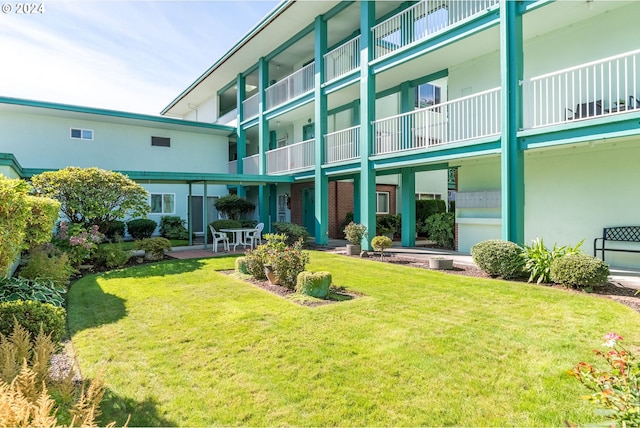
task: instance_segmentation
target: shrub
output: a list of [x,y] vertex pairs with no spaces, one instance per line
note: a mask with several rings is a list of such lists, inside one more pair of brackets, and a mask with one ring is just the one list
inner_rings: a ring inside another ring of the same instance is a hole
[[384,252],[387,248],[389,248],[392,246],[392,242],[390,238],[386,236],[377,236],[372,239],[371,244],[374,250],[376,251],[380,251],[381,255],[381,259],[382,259]]
[[160,227],[159,229],[161,236],[167,239],[175,239],[179,240],[188,239],[189,235],[188,230],[185,226],[186,221],[178,216],[163,216],[160,221]]
[[85,261],[97,247],[104,237],[98,230],[98,226],[92,226],[91,230],[86,230],[81,224],[73,224],[69,225],[65,220],[59,224],[57,233],[52,241],[57,248],[67,253],[72,266],[77,267]]
[[438,200],[435,199],[431,200],[416,200],[416,222],[424,224],[428,218],[434,214],[438,213],[442,213],[446,212],[446,202],[443,200]]
[[363,239],[367,238],[367,229],[365,225],[358,223],[350,222],[343,230],[346,239],[353,245],[361,245]]
[[115,220],[110,223],[108,230],[105,235],[108,240],[112,242],[116,241],[119,238],[123,238],[125,234],[125,230],[126,226],[125,222],[119,220]]
[[[215,230],[219,232],[222,229],[227,229],[242,228],[242,222],[235,220],[224,219],[222,220],[217,220],[210,223],[210,226],[213,226]],[[212,242],[212,236],[211,232],[209,228],[207,228],[208,242]],[[234,239],[233,233],[227,233],[230,240]]]
[[247,265],[246,258],[244,257],[238,257],[235,261],[235,271],[238,273],[245,274],[249,274],[248,266]]
[[156,222],[150,219],[134,219],[127,222],[127,229],[128,233],[132,236],[134,240],[139,240],[149,238],[151,237],[157,226]]
[[61,307],[55,306],[49,303],[27,300],[16,300],[18,301],[4,302],[0,303],[0,333],[8,336],[13,330],[15,320],[30,333],[32,337],[36,337],[42,327],[42,333],[47,335],[51,334],[51,338],[54,343],[59,343],[65,332],[65,321],[66,311]]
[[254,211],[256,205],[234,194],[224,196],[220,197],[215,201],[215,206],[218,211],[230,219],[239,220],[241,217]]
[[389,214],[377,216],[376,221],[376,230],[378,234],[383,235],[396,235],[400,232],[401,228],[401,214]]
[[453,244],[455,223],[455,217],[454,213],[441,212],[432,215],[427,219],[423,230],[431,240],[435,240],[438,246],[445,248],[453,248]]
[[105,266],[110,269],[119,268],[127,264],[132,255],[130,251],[124,249],[120,243],[113,243],[115,244],[104,245],[100,246],[95,252],[94,259],[98,264]]
[[243,219],[241,220],[240,220],[242,229],[243,228],[254,228],[257,226],[258,222],[254,220],[251,220]]
[[526,245],[522,254],[524,262],[524,270],[530,274],[528,282],[536,281],[539,284],[543,282],[547,283],[551,281],[551,266],[553,261],[567,254],[575,254],[580,252],[579,248],[585,240],[583,240],[574,247],[568,246],[558,247],[555,243],[552,250],[547,249],[541,238],[536,238],[531,246]]
[[637,357],[618,343],[624,339],[615,333],[609,333],[603,337],[606,341],[604,345],[614,349],[604,352],[596,349],[595,353],[605,361],[606,365],[604,369],[599,369],[581,361],[569,374],[574,377],[593,393],[589,396],[583,397],[601,407],[596,413],[603,415],[616,422],[612,424],[604,424],[600,426],[623,426],[635,427],[640,426],[640,370],[640,362]]
[[52,281],[57,287],[64,287],[68,285],[71,275],[75,272],[70,263],[67,253],[61,253],[57,251],[51,246],[31,250],[27,264],[21,269],[20,275],[26,279],[35,280],[43,280]]
[[483,271],[492,276],[499,276],[507,279],[517,277],[523,274],[522,268],[523,264],[521,255],[523,251],[521,247],[514,243],[508,241],[498,240],[487,240],[476,244],[471,249],[471,254],[476,265]]
[[29,195],[26,199],[31,210],[31,214],[27,220],[25,241],[29,248],[34,248],[40,245],[51,242],[52,237],[51,233],[59,216],[60,204],[57,200],[45,197],[38,197]]
[[610,272],[608,266],[601,260],[595,257],[582,253],[575,253],[573,254],[567,254],[553,261],[550,267],[550,278],[553,282],[576,288],[594,287],[602,285],[606,283]]
[[165,238],[159,237],[154,238],[149,238],[134,242],[134,248],[140,250],[145,250],[145,257],[149,260],[159,260],[163,259],[164,255],[164,250],[171,250],[171,245],[170,241]]
[[341,224],[340,223],[339,230],[343,231],[348,224],[352,222],[354,222],[354,213],[352,212],[348,212],[345,217],[345,218]]
[[330,272],[314,272],[316,273],[302,271],[298,274],[295,288],[297,292],[318,298],[325,299],[329,294],[332,277]]
[[57,286],[52,280],[43,279],[33,280],[21,277],[5,277],[0,280],[0,302],[11,302],[20,300],[29,301],[35,301],[43,303],[48,303],[58,307],[63,307],[65,302],[64,297],[66,293],[66,288],[61,286]]
[[246,252],[245,260],[249,273],[257,279],[265,279],[264,268],[265,265],[270,265],[275,273],[278,283],[291,289],[295,288],[298,274],[304,270],[306,265],[309,261],[309,255],[302,251],[302,241],[300,240],[289,246],[285,242],[286,236],[281,234],[265,234],[265,238],[267,242],[263,245],[259,245],[255,250]]
[[257,247],[253,251],[247,252],[243,258],[245,268],[248,274],[258,280],[267,280],[264,270],[264,261],[266,257],[266,247],[263,245],[261,245]]
[[285,243],[290,246],[297,242],[301,240],[303,247],[306,240],[309,236],[308,231],[303,227],[296,224],[280,222],[281,223],[273,223],[273,229],[275,234],[281,234],[285,235]]
[[30,211],[26,196],[30,188],[27,183],[19,179],[10,179],[6,178],[0,174],[0,276],[6,274],[14,261],[18,256],[24,245],[27,222],[30,214]]

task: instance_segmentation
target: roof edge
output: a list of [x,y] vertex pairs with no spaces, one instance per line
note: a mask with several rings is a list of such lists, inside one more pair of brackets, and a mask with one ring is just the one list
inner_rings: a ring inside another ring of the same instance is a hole
[[231,133],[235,133],[236,128],[229,126],[171,118],[137,113],[106,109],[65,104],[25,99],[0,96],[0,104],[6,104],[47,109],[82,113],[144,121],[185,126],[214,130]]
[[277,5],[258,23],[233,46],[217,61],[163,109],[160,113],[161,115],[165,114],[179,102],[189,93],[210,75],[229,58],[279,15],[285,11],[289,7],[293,4],[295,0],[282,0],[282,2]]

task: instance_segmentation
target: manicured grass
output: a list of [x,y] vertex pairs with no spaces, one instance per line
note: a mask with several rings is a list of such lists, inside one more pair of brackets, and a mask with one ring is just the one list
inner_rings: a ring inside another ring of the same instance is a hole
[[[170,240],[171,246],[174,247],[187,246],[189,245],[188,240]],[[123,250],[133,250],[135,241],[125,241],[120,243],[120,246],[121,244]],[[103,243],[102,246],[111,246],[116,245],[118,244],[108,243]]]
[[367,294],[359,299],[313,308],[300,306],[215,270],[233,269],[234,257],[163,262],[84,278],[73,285],[69,295],[69,327],[84,376],[91,376],[103,368],[109,390],[103,405],[104,423],[114,420],[121,424],[131,412],[131,425],[372,426],[460,425],[471,426],[561,426],[565,420],[581,424],[598,420],[589,404],[580,399],[586,390],[565,372],[581,360],[596,361],[590,350],[601,345],[603,334],[613,330],[624,336],[629,346],[640,333],[640,314],[607,299],[527,284],[470,278],[311,251],[310,271],[330,270],[335,284]]

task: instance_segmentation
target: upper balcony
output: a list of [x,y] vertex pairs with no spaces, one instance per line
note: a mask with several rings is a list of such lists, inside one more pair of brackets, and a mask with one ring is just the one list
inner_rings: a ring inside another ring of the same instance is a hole
[[315,61],[289,75],[265,89],[266,103],[266,110],[269,110],[310,92],[314,90],[315,86]]
[[325,80],[327,83],[339,78],[355,70],[359,69],[360,65],[360,36],[357,36],[332,50],[324,55],[325,75]]
[[457,24],[465,21],[483,13],[499,4],[499,0],[423,0],[376,25],[371,29],[375,46],[374,59],[378,59],[439,33]]

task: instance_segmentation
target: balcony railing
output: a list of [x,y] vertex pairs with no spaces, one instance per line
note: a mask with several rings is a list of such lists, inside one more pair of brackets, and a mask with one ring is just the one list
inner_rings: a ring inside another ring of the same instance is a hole
[[618,114],[640,109],[640,74],[639,66],[640,50],[629,52],[532,78],[523,82],[523,98],[527,101],[524,105],[524,128],[532,128],[545,126],[609,115]]
[[360,157],[359,142],[359,136],[360,126],[356,126],[324,135],[325,145],[325,164],[333,163],[355,159]]
[[236,160],[234,161],[232,161],[228,162],[228,173],[231,174],[237,174],[238,168],[237,170],[238,161]]
[[254,155],[243,158],[243,174],[259,174],[259,165],[260,157],[259,153]]
[[357,37],[343,44],[324,55],[325,71],[325,81],[328,82],[352,71],[360,67],[360,36]]
[[315,163],[315,152],[314,154],[315,139],[311,139],[305,141],[276,149],[267,152],[267,174],[273,174],[284,173],[293,171],[297,171],[314,168]]
[[375,155],[420,149],[496,135],[500,134],[500,88],[496,88],[487,91],[410,112],[379,120],[373,122],[373,130],[376,136],[371,153]]
[[374,58],[379,58],[413,43],[426,38],[460,22],[479,14],[499,3],[499,0],[424,0],[373,27],[372,29],[375,46]]
[[266,99],[266,108],[270,109],[313,90],[315,86],[315,62],[313,62],[300,69],[265,89]]
[[257,93],[243,101],[243,112],[244,116],[243,116],[242,120],[247,120],[257,116],[259,112],[259,94]]

